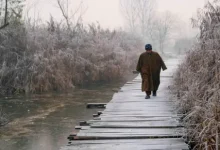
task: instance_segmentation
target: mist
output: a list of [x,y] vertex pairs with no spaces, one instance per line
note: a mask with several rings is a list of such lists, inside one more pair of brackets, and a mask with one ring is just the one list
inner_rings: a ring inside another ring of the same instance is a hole
[[[192,0],[194,1],[186,0],[182,1],[176,0],[158,0],[153,2],[155,2],[154,11],[156,15],[151,17],[155,20],[155,16],[159,16],[164,17],[163,14],[167,12],[171,14],[174,21],[172,21],[173,26],[171,27],[174,28],[170,31],[169,36],[164,43],[164,52],[171,53],[181,51],[178,47],[185,45],[184,44],[189,46],[184,46],[184,51],[187,51],[191,46],[192,40],[198,35],[199,31],[198,29],[192,27],[191,18],[196,17],[198,9],[203,7],[206,0]],[[84,25],[93,24],[93,23],[98,24],[104,28],[112,30],[119,29],[130,32],[129,29],[128,24],[124,16],[123,11],[121,5],[122,0],[110,0],[112,1],[104,0],[76,0],[69,3],[69,12],[74,13],[75,10],[79,9],[78,7],[81,3],[80,10],[73,18],[78,15],[82,15],[81,18]],[[38,22],[40,24],[44,23],[50,20],[50,17],[53,16],[54,20],[59,22],[63,22],[64,20],[62,13],[59,8],[56,0],[28,0],[26,7],[26,13],[24,16],[31,18]],[[151,39],[142,37],[144,43],[152,43],[156,51],[160,52],[160,46],[154,42],[156,39]],[[179,46],[178,43],[182,43]],[[139,34],[138,32],[134,34]],[[178,48],[178,50],[175,49]]]

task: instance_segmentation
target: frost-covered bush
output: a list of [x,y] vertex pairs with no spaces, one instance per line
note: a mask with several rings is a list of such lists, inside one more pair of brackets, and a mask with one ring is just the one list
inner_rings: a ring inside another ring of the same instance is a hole
[[77,85],[84,84],[91,82],[102,81],[108,81],[122,78],[133,69],[137,61],[138,56],[143,50],[143,45],[141,40],[123,31],[111,31],[106,29],[102,29],[99,25],[89,25],[87,28],[80,24],[72,29],[66,29],[53,22],[54,23],[47,26],[19,25],[13,25],[0,32],[0,93],[2,94],[26,92],[41,92],[55,90],[63,90],[71,88]]
[[219,138],[220,130],[220,12],[219,1],[215,1],[214,3],[208,3],[203,10],[199,10],[198,14],[198,18],[193,20],[194,25],[198,26],[201,32],[198,41],[192,49],[188,54],[184,62],[180,65],[175,77],[174,82],[174,92],[178,98],[178,105],[180,109],[180,112],[186,114],[185,118],[183,120],[188,132],[187,132],[189,141],[194,145],[194,149],[218,150],[220,142]]

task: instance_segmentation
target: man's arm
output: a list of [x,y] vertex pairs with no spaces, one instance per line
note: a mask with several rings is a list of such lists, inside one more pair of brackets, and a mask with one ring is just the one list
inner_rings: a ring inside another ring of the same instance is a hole
[[164,72],[164,70],[167,70],[167,68],[163,60],[161,58],[161,66]]
[[161,68],[164,70],[162,71],[167,70],[167,68],[163,60],[159,54],[158,54],[160,58]]

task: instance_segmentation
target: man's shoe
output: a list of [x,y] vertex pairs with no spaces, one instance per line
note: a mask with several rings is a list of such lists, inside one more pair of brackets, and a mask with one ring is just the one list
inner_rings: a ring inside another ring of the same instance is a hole
[[153,91],[153,96],[157,96],[157,95],[156,91]]
[[145,99],[150,99],[150,96],[148,95],[146,95]]

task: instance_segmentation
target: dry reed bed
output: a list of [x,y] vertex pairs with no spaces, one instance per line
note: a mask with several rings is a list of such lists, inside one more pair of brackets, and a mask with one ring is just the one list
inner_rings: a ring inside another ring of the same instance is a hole
[[30,25],[15,24],[0,32],[0,91],[1,95],[25,92],[42,92],[54,90],[65,90],[73,87],[77,85],[100,81],[108,81],[122,78],[130,71],[134,68],[138,56],[143,48],[139,46],[143,46],[141,40],[123,31],[115,31],[105,30],[97,25],[91,25],[88,27],[83,27],[83,25],[78,25],[72,29],[66,29],[55,24],[46,26],[35,27]]
[[178,99],[177,104],[180,112],[187,115],[183,118],[183,123],[185,124],[187,131],[187,135],[189,142],[191,142],[193,149],[215,150],[219,150],[220,142],[219,138],[220,130],[220,25],[220,12],[219,1],[217,1],[213,3],[208,3],[203,10],[199,10],[198,17],[196,20],[193,20],[197,25],[200,29],[201,33],[197,43],[193,48],[187,55],[186,58],[177,71],[174,80],[173,87],[173,91],[177,98]]

